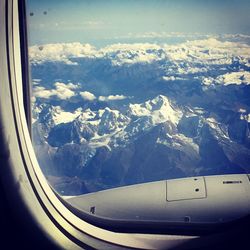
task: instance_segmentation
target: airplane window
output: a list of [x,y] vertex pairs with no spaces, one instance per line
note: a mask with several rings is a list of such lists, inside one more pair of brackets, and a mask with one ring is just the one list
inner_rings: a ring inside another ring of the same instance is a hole
[[29,52],[32,86],[32,124],[33,144],[39,164],[50,185],[75,208],[93,215],[112,219],[179,222],[225,222],[250,213],[249,182],[250,164],[250,4],[246,1],[169,1],[112,0],[102,1],[59,0],[45,1],[27,0],[28,13]]

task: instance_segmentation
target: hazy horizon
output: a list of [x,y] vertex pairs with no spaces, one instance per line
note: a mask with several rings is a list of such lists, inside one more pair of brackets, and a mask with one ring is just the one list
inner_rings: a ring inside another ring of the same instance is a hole
[[174,42],[174,36],[180,34],[191,36],[191,34],[199,33],[200,35],[237,34],[249,34],[250,28],[249,16],[250,10],[250,2],[244,0],[236,1],[232,0],[220,1],[199,1],[195,0],[187,1],[180,0],[174,1],[168,0],[164,1],[160,0],[153,1],[141,0],[116,1],[112,0],[104,1],[96,0],[92,1],[86,0],[77,0],[71,1],[61,0],[47,1],[28,0],[28,24],[30,40],[30,45],[51,43],[74,42],[89,43],[101,47],[112,43],[145,41],[160,42],[164,39],[170,43]]

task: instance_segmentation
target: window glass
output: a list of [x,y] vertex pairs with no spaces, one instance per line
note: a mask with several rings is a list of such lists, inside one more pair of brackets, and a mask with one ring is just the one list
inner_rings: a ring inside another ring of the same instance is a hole
[[29,51],[32,82],[33,142],[38,160],[45,176],[58,193],[65,196],[85,194],[107,189],[135,184],[183,177],[225,174],[249,173],[250,167],[250,32],[250,3],[244,0],[234,1],[177,1],[104,0],[75,0],[71,1],[61,0],[46,1],[27,0],[29,41]]

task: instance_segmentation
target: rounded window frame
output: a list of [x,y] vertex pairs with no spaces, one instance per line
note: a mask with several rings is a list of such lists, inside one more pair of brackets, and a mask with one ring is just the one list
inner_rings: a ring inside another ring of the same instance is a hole
[[[30,112],[29,105],[30,91],[28,67],[27,42],[27,35],[25,13],[25,1],[17,0],[0,0],[5,9],[4,11],[5,25],[3,34],[0,39],[1,43],[6,44],[5,48],[0,48],[6,55],[6,64],[4,70],[6,94],[0,91],[2,102],[8,103],[5,111],[0,110],[2,140],[6,148],[5,157],[9,168],[4,169],[7,173],[3,181],[8,188],[12,190],[12,200],[15,199],[23,203],[25,208],[42,232],[60,248],[74,249],[85,248],[89,248],[106,249],[112,247],[116,247],[116,249],[129,249],[133,248],[140,249],[167,249],[179,246],[188,241],[203,242],[198,236],[147,234],[119,233],[98,227],[85,221],[72,211],[58,195],[52,190],[42,172],[36,158],[33,148],[30,136]],[[22,77],[17,73],[22,65]],[[19,32],[21,32],[21,44],[19,37]],[[18,25],[17,21],[21,21],[21,26]],[[20,85],[24,89],[20,92]],[[19,191],[15,194],[17,187]],[[51,225],[51,229],[46,227]],[[14,148],[15,152],[10,151]]]

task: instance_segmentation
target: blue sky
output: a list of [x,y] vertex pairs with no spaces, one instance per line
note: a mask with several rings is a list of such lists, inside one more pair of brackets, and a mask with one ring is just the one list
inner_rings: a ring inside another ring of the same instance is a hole
[[[136,35],[139,36],[150,32],[167,34],[173,32],[187,33],[218,34],[234,33],[250,34],[250,1],[246,0],[153,0],[48,0],[27,0],[28,9],[30,37],[30,44],[38,44],[62,42],[75,42],[90,43],[101,46],[108,43],[129,41]],[[29,15],[32,11],[33,15]]]

